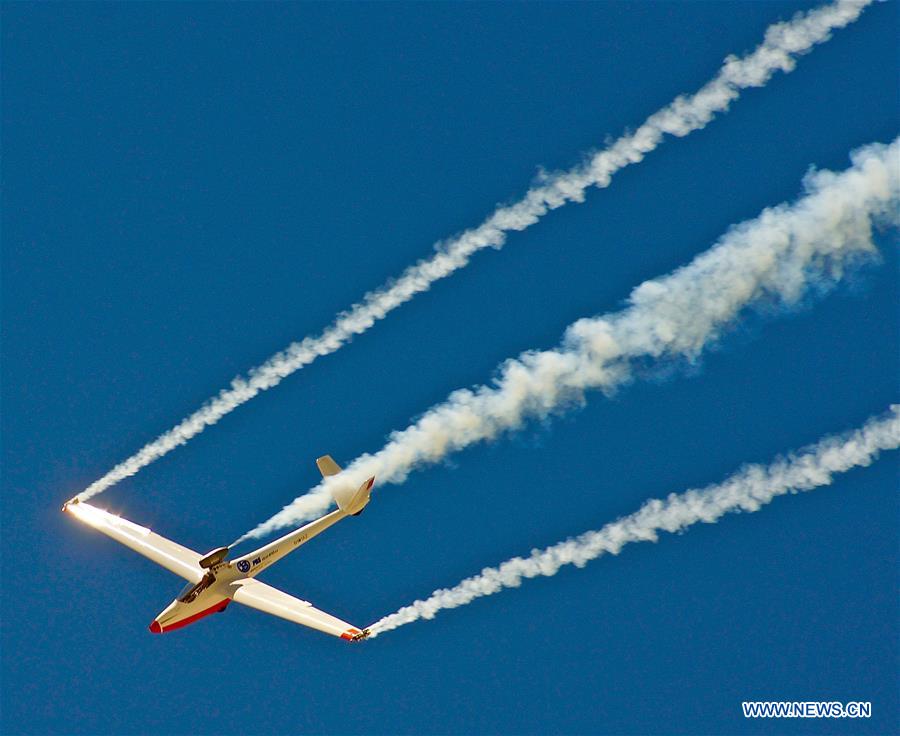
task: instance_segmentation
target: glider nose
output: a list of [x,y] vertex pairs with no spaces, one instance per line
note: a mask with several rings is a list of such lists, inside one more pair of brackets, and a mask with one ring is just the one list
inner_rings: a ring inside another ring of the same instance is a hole
[[158,621],[154,620],[149,627],[150,632],[155,633],[162,633],[161,627]]

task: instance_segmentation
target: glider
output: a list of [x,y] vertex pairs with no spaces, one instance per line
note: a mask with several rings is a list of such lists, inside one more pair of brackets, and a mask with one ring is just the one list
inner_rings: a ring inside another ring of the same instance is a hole
[[[154,619],[149,628],[152,633],[164,633],[184,627],[212,613],[222,612],[233,601],[353,642],[368,637],[369,629],[361,630],[303,601],[255,579],[260,572],[345,517],[359,515],[370,500],[374,476],[357,488],[337,485],[332,493],[338,509],[242,557],[227,562],[229,547],[221,547],[202,555],[127,520],[79,500],[77,496],[63,505],[63,511],[134,550],[188,581],[178,597]],[[329,455],[315,461],[324,477],[336,475],[342,471]]]

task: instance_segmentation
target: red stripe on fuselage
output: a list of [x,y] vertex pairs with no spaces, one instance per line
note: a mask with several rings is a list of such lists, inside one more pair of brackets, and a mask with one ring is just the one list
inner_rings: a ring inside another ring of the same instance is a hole
[[[151,630],[155,633],[166,633],[186,626],[206,616],[216,612],[224,611],[232,599],[226,598],[213,606],[198,613],[188,617],[170,625],[160,628],[159,631],[155,631],[152,623]],[[158,624],[155,620],[153,624]]]

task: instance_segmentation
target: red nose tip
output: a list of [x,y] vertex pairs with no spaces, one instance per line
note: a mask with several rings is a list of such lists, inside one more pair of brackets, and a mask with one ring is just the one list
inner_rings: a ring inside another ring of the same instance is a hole
[[159,623],[155,620],[150,624],[149,629],[152,633],[161,633],[162,630]]

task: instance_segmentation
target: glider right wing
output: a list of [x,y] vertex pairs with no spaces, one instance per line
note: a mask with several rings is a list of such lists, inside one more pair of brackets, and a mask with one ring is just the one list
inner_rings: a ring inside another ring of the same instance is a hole
[[275,588],[252,578],[240,579],[234,583],[235,589],[231,596],[234,601],[293,622],[351,641],[355,641],[365,638],[368,634],[368,630],[361,630],[329,614],[315,608],[308,602],[298,599]]

